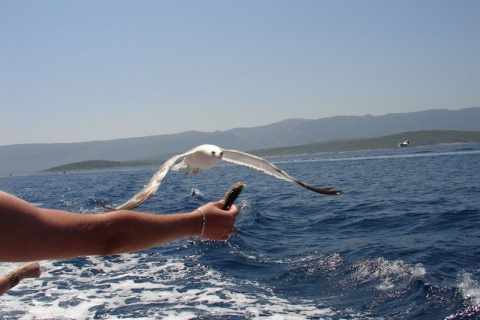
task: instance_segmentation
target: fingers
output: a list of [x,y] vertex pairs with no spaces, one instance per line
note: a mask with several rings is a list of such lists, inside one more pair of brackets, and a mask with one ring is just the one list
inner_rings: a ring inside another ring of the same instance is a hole
[[222,209],[223,209],[223,208],[225,204],[225,200],[223,199],[221,200],[217,202],[216,202],[215,206],[216,204],[217,208]]
[[19,277],[19,278],[23,279],[28,278],[37,278],[41,275],[41,270],[40,265],[36,262],[33,262],[22,265],[15,270]]
[[225,200],[223,199],[215,203],[215,205],[217,208],[222,210],[225,212],[227,212],[231,213],[235,217],[237,216],[239,212],[238,207],[234,204],[232,204],[228,210],[224,210],[223,209],[223,208],[225,204]]
[[27,265],[26,266],[26,273],[28,277],[37,278],[39,277],[41,273],[41,269],[39,264],[37,262],[33,262]]
[[234,216],[235,219],[238,216],[239,212],[238,207],[236,205],[232,204],[228,211],[230,213]]
[[201,207],[204,212],[206,216],[206,228],[204,233],[204,237],[209,239],[216,240],[228,240],[228,238],[236,233],[236,230],[234,226],[237,216],[239,212],[237,207],[233,205],[227,210],[222,209],[225,202],[224,200],[221,200],[217,202],[212,202],[205,205]]

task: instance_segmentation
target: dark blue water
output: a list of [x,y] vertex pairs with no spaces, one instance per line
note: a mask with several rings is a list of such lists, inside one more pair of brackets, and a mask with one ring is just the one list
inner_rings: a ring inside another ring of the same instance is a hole
[[[159,213],[187,212],[207,202],[219,200],[232,185],[239,181],[248,184],[236,204],[242,209],[236,223],[239,233],[226,242],[205,242],[193,244],[183,240],[143,252],[107,257],[87,257],[61,261],[41,261],[44,271],[41,278],[28,280],[0,298],[1,317],[28,319],[60,318],[219,319],[477,319],[480,315],[480,144],[458,145],[275,158],[270,159],[278,166],[299,179],[319,187],[334,186],[346,192],[340,196],[322,196],[247,168],[226,164],[186,177],[180,172],[169,172],[156,195],[137,210]],[[100,213],[98,199],[110,204],[122,204],[145,185],[157,168],[144,169],[7,177],[0,178],[0,188],[39,206],[93,214]],[[14,265],[1,263],[1,273]]]

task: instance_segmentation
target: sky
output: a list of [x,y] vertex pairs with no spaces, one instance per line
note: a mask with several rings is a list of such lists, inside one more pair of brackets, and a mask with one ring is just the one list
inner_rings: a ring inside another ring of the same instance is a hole
[[317,119],[341,115],[379,115],[435,109],[457,110],[480,105],[480,0],[356,1],[209,0],[176,1],[152,0],[52,1],[0,0],[0,145],[32,143],[64,143],[171,134],[194,130],[207,132],[265,125],[291,118]]

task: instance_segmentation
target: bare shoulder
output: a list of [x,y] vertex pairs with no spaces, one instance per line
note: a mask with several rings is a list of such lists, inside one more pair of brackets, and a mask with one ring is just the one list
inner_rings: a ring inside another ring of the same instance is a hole
[[8,201],[22,201],[22,202],[24,201],[10,194],[0,190],[0,200],[3,204],[4,203]]
[[20,211],[31,211],[34,206],[23,200],[19,198],[5,192],[1,191],[0,192],[0,214],[14,213]]

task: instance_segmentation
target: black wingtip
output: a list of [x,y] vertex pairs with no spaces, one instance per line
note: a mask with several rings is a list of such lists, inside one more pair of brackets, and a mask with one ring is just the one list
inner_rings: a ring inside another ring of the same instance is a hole
[[101,206],[105,209],[109,210],[110,211],[115,211],[116,209],[112,207],[110,207],[106,205],[105,204],[104,202],[100,200],[100,201],[97,202],[101,205],[99,206]]
[[[341,190],[334,190],[334,188],[325,188],[321,189],[316,189],[320,191],[316,191],[316,192],[327,195],[338,195],[343,194],[343,191]],[[315,191],[314,189],[313,191]]]
[[338,195],[343,194],[343,191],[341,190],[336,190],[332,187],[324,188],[316,188],[309,185],[298,180],[295,180],[296,183],[306,188],[307,189],[312,191],[318,193],[326,195]]

